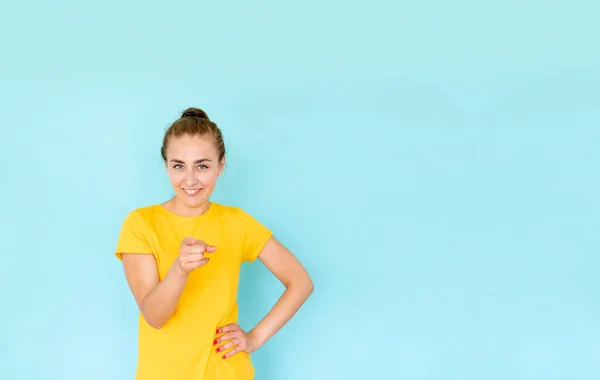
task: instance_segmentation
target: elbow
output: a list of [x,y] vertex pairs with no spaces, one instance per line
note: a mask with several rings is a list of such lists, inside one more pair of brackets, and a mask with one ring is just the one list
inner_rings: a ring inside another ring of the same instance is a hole
[[164,327],[164,323],[155,323],[157,322],[152,323],[147,321],[148,324],[153,328],[157,330],[159,330]]
[[298,281],[296,281],[296,283],[294,287],[300,291],[305,297],[305,299],[309,297],[313,292],[314,290],[314,286],[313,282],[309,276],[307,276],[302,279]]
[[143,303],[140,308],[140,311],[143,318],[146,323],[151,327],[157,330],[163,328],[166,322],[166,321],[151,315],[151,313],[146,312],[145,303]]
[[305,288],[308,295],[310,295],[313,293],[314,289],[314,284],[312,280],[309,276],[307,276],[306,281]]
[[155,320],[151,318],[149,318],[145,315],[143,315],[143,317],[146,323],[151,327],[157,330],[159,330],[164,327],[165,323],[164,322]]
[[314,291],[314,285],[313,281],[309,279],[309,282],[307,290],[308,294],[309,297]]
[[305,273],[304,275],[297,275],[292,277],[288,279],[282,280],[282,284],[286,287],[285,288],[297,294],[302,298],[306,299],[313,293],[314,289],[314,285],[312,280],[309,275]]

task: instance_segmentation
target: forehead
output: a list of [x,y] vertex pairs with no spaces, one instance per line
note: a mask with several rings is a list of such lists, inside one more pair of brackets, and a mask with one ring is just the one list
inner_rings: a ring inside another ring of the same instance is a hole
[[171,136],[169,139],[166,151],[167,159],[177,159],[187,161],[187,160],[192,161],[203,158],[217,159],[218,153],[213,140],[210,136],[201,136],[185,134],[181,136]]

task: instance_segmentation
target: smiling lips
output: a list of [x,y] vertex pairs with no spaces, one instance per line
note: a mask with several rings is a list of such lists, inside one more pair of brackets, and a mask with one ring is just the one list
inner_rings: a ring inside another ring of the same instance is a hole
[[187,195],[191,196],[195,196],[203,189],[193,189],[183,188],[183,190]]

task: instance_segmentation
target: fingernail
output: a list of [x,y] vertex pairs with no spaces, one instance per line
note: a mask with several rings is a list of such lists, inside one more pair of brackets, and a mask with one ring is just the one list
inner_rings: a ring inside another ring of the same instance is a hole
[[217,335],[219,333],[219,329],[217,329],[216,331]]
[[222,357],[222,359],[225,359],[226,358],[224,354]]
[[220,348],[217,348],[216,351],[217,353],[220,352]]
[[217,340],[214,340],[213,345],[216,345],[217,344]]

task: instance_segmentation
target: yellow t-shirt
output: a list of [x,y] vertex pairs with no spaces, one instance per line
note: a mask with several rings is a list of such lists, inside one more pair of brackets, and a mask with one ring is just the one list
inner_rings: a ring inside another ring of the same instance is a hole
[[222,353],[216,353],[213,344],[218,327],[231,323],[237,323],[238,317],[237,293],[240,267],[243,262],[255,260],[271,235],[271,231],[246,212],[240,208],[221,205],[213,202],[203,215],[194,217],[179,216],[169,211],[161,205],[153,205],[134,210],[125,219],[117,242],[116,255],[120,260],[122,253],[152,254],[156,260],[161,281],[178,255],[182,239],[189,236],[202,240],[216,247],[216,252],[207,254],[211,261],[191,273],[174,314],[161,329],[155,329],[148,324],[140,313],[139,318],[137,380],[253,380],[254,370],[249,354],[241,352],[226,359],[221,359]]

